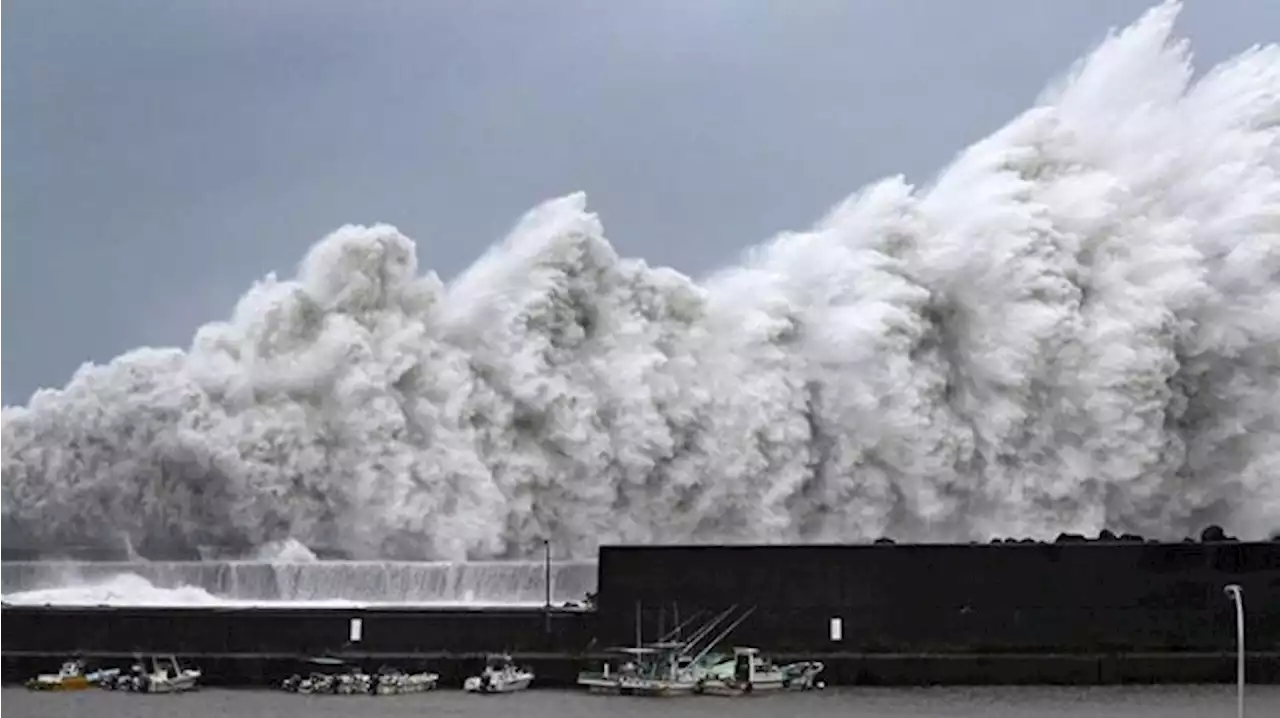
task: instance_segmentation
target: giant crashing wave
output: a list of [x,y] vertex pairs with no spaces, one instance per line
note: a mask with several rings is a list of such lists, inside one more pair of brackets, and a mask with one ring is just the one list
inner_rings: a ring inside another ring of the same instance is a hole
[[1028,111],[964,152],[925,189],[889,178],[855,193],[808,232],[783,234],[703,282],[616,255],[581,193],[546,202],[526,215],[503,242],[450,284],[418,271],[415,244],[390,226],[344,227],[312,247],[293,280],[263,279],[240,300],[230,320],[201,327],[189,350],[144,348],[78,371],[64,389],[38,391],[26,406],[3,410],[3,515],[6,535],[38,547],[117,544],[123,534],[135,546],[255,546],[291,539],[358,558],[478,558],[539,556],[546,536],[559,555],[585,557],[601,542],[809,542],[869,539],[959,540],[1115,529],[1177,538],[1216,522],[1247,538],[1266,535],[1280,514],[1280,47],[1253,48],[1194,79],[1187,44],[1171,35],[1179,4],[1165,3],[1101,44]]

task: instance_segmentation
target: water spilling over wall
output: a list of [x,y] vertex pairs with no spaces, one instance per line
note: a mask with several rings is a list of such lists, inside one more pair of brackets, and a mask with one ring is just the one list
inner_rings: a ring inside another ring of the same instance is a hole
[[[224,561],[157,562],[135,561],[127,562],[3,562],[3,594],[6,602],[65,604],[106,603],[115,604],[302,603],[342,602],[392,604],[541,605],[544,601],[544,564],[537,562],[406,562],[356,561],[296,562]],[[590,560],[552,563],[552,599],[555,604],[582,601],[596,586],[596,563]],[[149,598],[147,594],[159,591],[162,598]]]

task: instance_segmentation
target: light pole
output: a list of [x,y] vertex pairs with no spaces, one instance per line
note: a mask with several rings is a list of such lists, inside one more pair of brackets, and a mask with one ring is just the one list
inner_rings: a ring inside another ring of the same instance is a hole
[[551,631],[551,602],[552,590],[551,553],[549,539],[544,538],[543,542],[544,546],[544,598],[545,632],[549,634]]
[[1237,643],[1237,718],[1244,718],[1245,663],[1245,631],[1243,597],[1242,588],[1236,584],[1231,584],[1224,587],[1224,592],[1235,604]]

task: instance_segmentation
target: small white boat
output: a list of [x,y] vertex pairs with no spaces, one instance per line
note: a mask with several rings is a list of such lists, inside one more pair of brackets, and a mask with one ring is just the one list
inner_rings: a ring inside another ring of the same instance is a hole
[[825,682],[817,678],[825,669],[825,665],[820,661],[812,660],[810,661],[801,661],[783,665],[782,669],[789,679],[783,686],[789,690],[818,690],[826,688]]
[[825,667],[820,661],[805,661],[779,666],[761,655],[759,649],[747,647],[736,647],[732,657],[717,661],[705,669],[696,692],[708,695],[735,696],[761,692],[788,690],[809,690],[823,687],[816,679]]
[[26,682],[26,687],[31,690],[54,691],[81,690],[113,681],[120,671],[116,669],[87,670],[84,662],[78,659],[66,661],[62,664],[58,673],[54,674],[40,674]]
[[468,677],[464,682],[463,689],[468,692],[485,694],[517,692],[528,688],[535,676],[534,672],[530,669],[517,666],[509,654],[493,654],[487,657],[485,668],[479,675]]
[[146,693],[175,693],[195,691],[203,672],[195,668],[183,668],[173,654],[166,656],[151,656],[147,659],[140,659],[135,662],[129,673],[120,675],[105,686],[112,689]]

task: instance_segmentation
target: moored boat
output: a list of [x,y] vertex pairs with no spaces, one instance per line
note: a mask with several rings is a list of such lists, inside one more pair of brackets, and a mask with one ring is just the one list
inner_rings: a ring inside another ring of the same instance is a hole
[[659,645],[614,649],[627,657],[616,669],[607,662],[601,672],[584,672],[579,674],[577,684],[593,692],[643,696],[668,696],[691,695],[698,685],[699,677],[691,662],[682,661],[678,649]]
[[808,661],[798,661],[783,665],[782,669],[789,679],[784,686],[789,690],[817,690],[825,688],[825,682],[819,679],[819,675],[825,670],[825,664],[820,661],[812,660]]
[[602,671],[580,673],[577,684],[591,691],[628,695],[659,696],[691,695],[699,692],[704,681],[705,669],[704,659],[714,647],[755,611],[754,606],[742,613],[717,635],[712,636],[715,630],[739,610],[735,604],[714,617],[692,633],[687,641],[670,640],[682,632],[684,624],[679,625],[659,642],[642,645],[638,606],[637,611],[637,647],[613,649],[627,658],[616,668],[606,662]]
[[26,682],[25,686],[31,690],[54,691],[82,690],[111,681],[120,673],[119,669],[87,670],[84,661],[77,659],[65,661],[56,674],[40,674]]
[[428,671],[411,673],[389,666],[384,666],[374,673],[368,673],[340,658],[324,657],[314,657],[304,661],[305,667],[282,682],[281,687],[284,691],[302,694],[355,695],[396,695],[429,691],[438,687],[439,675]]
[[103,683],[103,687],[110,689],[146,693],[179,693],[197,690],[202,673],[200,669],[183,667],[174,655],[138,656],[128,672],[118,674],[114,679]]
[[732,657],[713,661],[704,669],[697,693],[709,695],[732,696],[786,690],[808,690],[822,687],[817,678],[825,666],[819,661],[802,661],[780,666],[760,654],[759,649],[748,647],[735,647]]
[[468,692],[485,694],[496,693],[509,693],[527,689],[535,677],[531,669],[517,666],[509,654],[493,654],[487,657],[485,667],[479,675],[468,677],[464,682],[463,689]]

